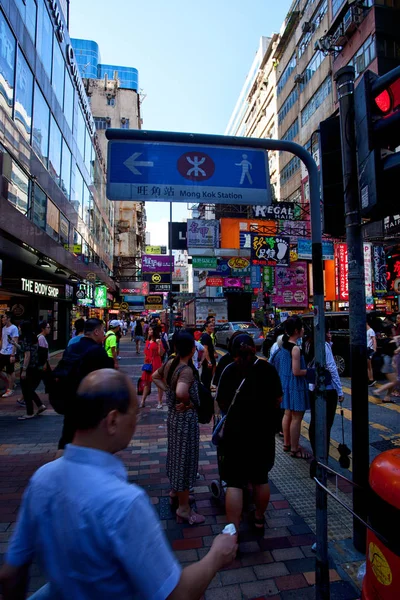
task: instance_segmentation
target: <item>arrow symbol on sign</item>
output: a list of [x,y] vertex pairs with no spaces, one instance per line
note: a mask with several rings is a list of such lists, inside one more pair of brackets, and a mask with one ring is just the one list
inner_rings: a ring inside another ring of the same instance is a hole
[[154,163],[151,161],[137,161],[137,158],[143,153],[139,152],[136,152],[125,161],[124,164],[128,169],[132,171],[133,174],[137,175],[141,175],[141,172],[136,168],[139,167],[153,167]]

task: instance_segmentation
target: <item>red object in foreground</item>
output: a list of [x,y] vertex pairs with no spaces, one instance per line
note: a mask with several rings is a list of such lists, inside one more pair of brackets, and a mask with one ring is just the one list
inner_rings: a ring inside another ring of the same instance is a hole
[[394,449],[381,453],[372,463],[370,469],[369,480],[371,488],[370,521],[371,525],[384,539],[380,539],[376,534],[368,530],[367,538],[366,575],[363,583],[362,600],[398,600],[400,596],[400,544],[399,540],[400,506],[400,449]]

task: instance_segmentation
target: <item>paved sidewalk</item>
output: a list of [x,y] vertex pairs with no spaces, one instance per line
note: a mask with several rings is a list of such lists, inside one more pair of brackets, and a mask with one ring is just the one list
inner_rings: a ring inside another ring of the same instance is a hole
[[[240,555],[230,567],[217,574],[205,594],[205,600],[229,600],[270,598],[275,600],[310,599],[315,597],[314,577],[315,559],[310,547],[314,541],[314,483],[309,479],[307,462],[292,459],[282,452],[281,442],[277,439],[277,462],[271,474],[271,501],[266,514],[267,527],[261,536],[250,527],[248,515],[252,505],[247,506],[241,533]],[[178,525],[169,502],[169,484],[165,470],[167,443],[166,423],[167,409],[157,410],[155,387],[145,409],[140,410],[138,427],[130,446],[119,454],[128,469],[129,480],[143,487],[149,495],[173,549],[184,566],[204,557],[215,535],[221,531],[226,522],[223,499],[217,500],[211,496],[210,485],[218,476],[215,449],[210,442],[211,426],[201,426],[199,477],[195,492],[197,510],[206,516],[206,524],[199,526]],[[0,552],[4,553],[14,524],[22,493],[30,476],[39,466],[53,459],[61,429],[61,417],[50,410],[34,420],[19,422],[15,415],[24,409],[15,409],[16,395],[0,403]],[[348,579],[346,565],[331,564],[331,600],[355,600],[360,594]],[[126,337],[122,342],[120,367],[137,381],[143,357],[137,356],[132,345]],[[336,526],[330,532],[334,554],[347,560],[346,546],[351,533],[345,518],[338,525],[337,514],[333,520]],[[39,569],[34,565],[30,586],[31,591],[36,590],[43,582]]]

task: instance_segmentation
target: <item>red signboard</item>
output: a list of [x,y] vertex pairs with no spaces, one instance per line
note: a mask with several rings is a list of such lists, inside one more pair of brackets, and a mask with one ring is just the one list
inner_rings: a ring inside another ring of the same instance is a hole
[[206,285],[210,287],[222,287],[224,284],[224,278],[222,277],[214,276],[212,277],[207,277],[206,280]]
[[347,244],[343,243],[335,244],[335,275],[336,297],[337,300],[348,301],[349,297],[348,280],[348,257]]

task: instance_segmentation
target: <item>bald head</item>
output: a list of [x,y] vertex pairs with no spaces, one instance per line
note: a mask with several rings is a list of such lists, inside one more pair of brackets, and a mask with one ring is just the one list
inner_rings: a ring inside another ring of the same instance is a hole
[[124,374],[113,369],[100,369],[89,374],[84,378],[79,386],[74,404],[74,417],[78,430],[85,430],[94,429],[113,411],[118,413],[124,415],[133,410],[136,414],[137,402],[135,389],[130,379]]

